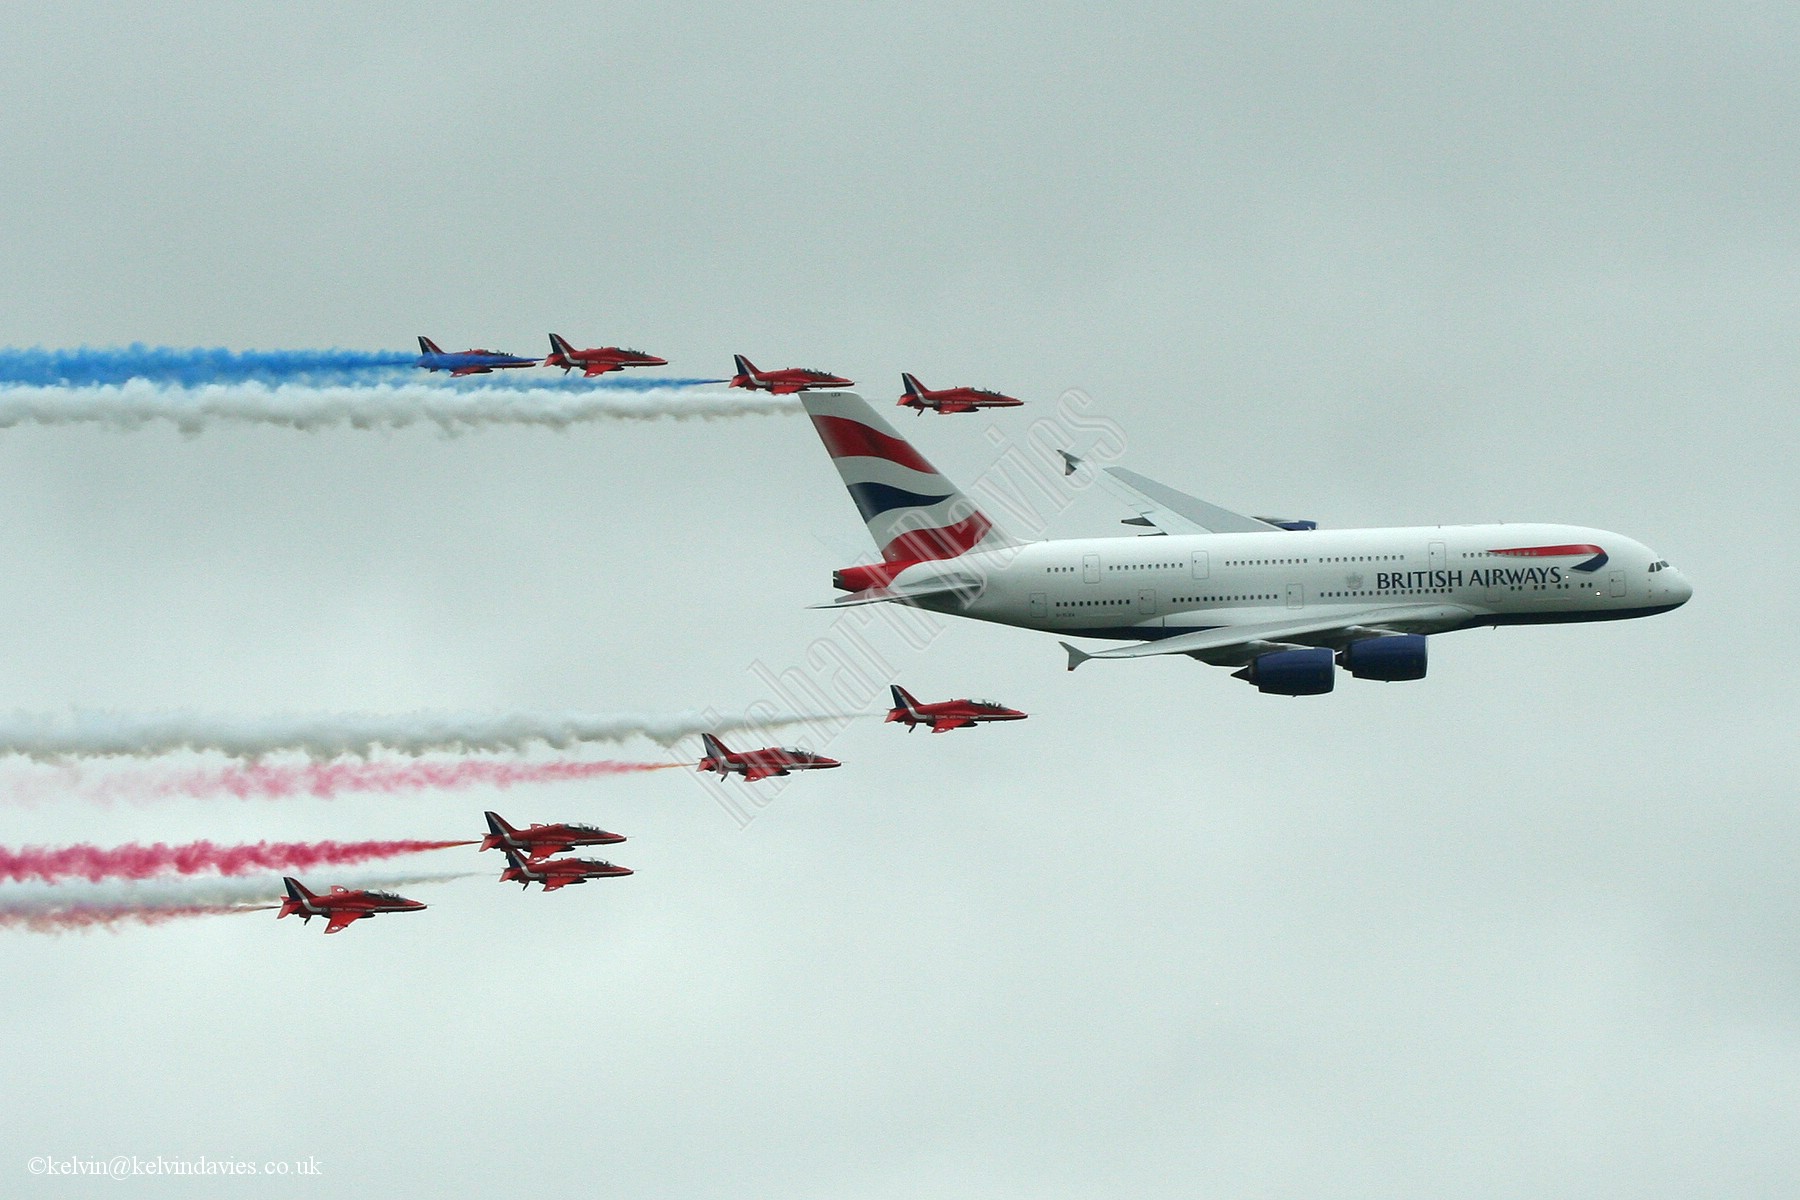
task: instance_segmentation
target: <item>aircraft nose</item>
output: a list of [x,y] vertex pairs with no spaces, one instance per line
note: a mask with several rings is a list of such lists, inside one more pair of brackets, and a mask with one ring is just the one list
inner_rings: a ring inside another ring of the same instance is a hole
[[1669,577],[1664,585],[1670,602],[1677,607],[1684,604],[1693,596],[1693,589],[1691,583],[1677,570],[1671,569],[1665,573]]

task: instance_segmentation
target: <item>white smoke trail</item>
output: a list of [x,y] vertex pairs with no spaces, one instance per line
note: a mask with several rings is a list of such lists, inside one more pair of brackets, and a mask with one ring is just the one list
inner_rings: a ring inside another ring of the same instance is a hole
[[[279,873],[256,877],[214,877],[140,881],[25,883],[0,887],[0,914],[44,912],[83,907],[111,909],[185,908],[199,906],[257,905],[279,903],[286,895]],[[487,872],[446,872],[401,874],[340,871],[313,871],[300,880],[318,893],[335,884],[354,889],[392,889],[447,882],[491,874]]]
[[576,424],[605,421],[706,420],[799,413],[802,409],[796,397],[678,390],[631,392],[596,389],[485,387],[454,388],[425,384],[357,386],[271,385],[250,383],[188,387],[134,380],[122,384],[84,387],[30,386],[0,387],[0,425],[94,423],[131,430],[162,419],[191,434],[217,423],[249,423],[308,431],[339,426],[367,429],[434,425],[448,433],[492,425],[522,425],[561,429]]
[[0,752],[50,762],[82,757],[150,757],[181,751],[216,751],[233,757],[252,758],[283,751],[297,751],[319,759],[371,754],[383,749],[409,755],[441,751],[466,752],[521,750],[541,745],[565,750],[586,743],[616,743],[642,737],[666,747],[704,732],[769,731],[796,725],[841,720],[844,714],[724,714],[696,711],[667,714],[524,713],[505,714],[460,714],[454,713],[278,715],[251,719],[188,713],[134,714],[76,710],[64,716],[21,713],[0,716]]

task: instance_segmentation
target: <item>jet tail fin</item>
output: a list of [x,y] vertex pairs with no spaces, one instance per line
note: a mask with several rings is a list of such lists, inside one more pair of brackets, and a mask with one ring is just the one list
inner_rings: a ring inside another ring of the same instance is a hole
[[505,847],[509,839],[518,832],[495,812],[487,810],[484,814],[490,833],[480,844],[483,851],[497,847]]
[[894,707],[913,713],[917,711],[917,701],[912,695],[899,685],[893,683],[890,687]]
[[910,398],[919,398],[925,390],[915,376],[909,373],[903,372],[902,376],[905,393]]
[[530,881],[525,874],[528,869],[525,859],[512,847],[502,847],[508,863],[508,868],[501,873],[500,882],[508,882],[507,871],[515,871],[519,873],[519,881],[523,887],[528,889]]
[[419,347],[422,354],[440,354],[444,353],[438,345],[431,339],[421,334],[418,338]]
[[747,378],[753,378],[759,373],[754,366],[744,355],[734,355],[734,362],[738,374]]
[[291,915],[301,915],[308,921],[313,910],[308,904],[317,898],[293,877],[283,876],[283,882],[288,898],[281,904],[277,919]]
[[805,394],[801,400],[885,563],[911,563],[954,559],[972,551],[1017,546],[1023,543],[998,528],[973,500],[934,467],[858,394],[847,392]]
[[574,352],[565,339],[554,333],[549,333],[549,339],[553,355],[558,354],[568,356]]
[[702,740],[707,755],[719,761],[723,762],[730,752],[719,739],[709,733],[702,733]]

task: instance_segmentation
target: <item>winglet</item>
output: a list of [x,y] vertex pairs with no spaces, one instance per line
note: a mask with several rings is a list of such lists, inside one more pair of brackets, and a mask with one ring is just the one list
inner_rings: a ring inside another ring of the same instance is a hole
[[1082,460],[1076,456],[1066,451],[1058,450],[1065,463],[1064,476],[1073,475],[1078,468],[1082,464]]
[[1066,642],[1058,642],[1067,653],[1068,657],[1067,671],[1072,671],[1094,656]]

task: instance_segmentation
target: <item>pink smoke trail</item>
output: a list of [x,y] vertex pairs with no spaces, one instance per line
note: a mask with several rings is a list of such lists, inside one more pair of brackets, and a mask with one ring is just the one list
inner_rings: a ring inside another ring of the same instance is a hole
[[122,923],[158,925],[177,920],[205,916],[267,911],[280,907],[276,905],[195,905],[180,907],[113,905],[97,907],[82,906],[34,911],[0,912],[0,929],[14,929],[40,933],[88,932],[98,927],[115,932]]
[[51,883],[79,877],[94,883],[106,878],[145,879],[167,874],[192,875],[202,873],[240,875],[269,870],[290,871],[351,864],[432,850],[476,844],[468,841],[387,840],[354,842],[329,841],[219,845],[206,841],[173,846],[160,843],[103,848],[87,844],[57,847],[0,848],[0,879],[17,882],[36,880]]

